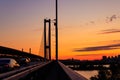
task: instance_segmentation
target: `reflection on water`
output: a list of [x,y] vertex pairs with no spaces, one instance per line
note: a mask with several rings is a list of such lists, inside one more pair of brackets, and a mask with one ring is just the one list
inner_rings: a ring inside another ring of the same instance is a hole
[[88,79],[89,80],[90,80],[91,77],[97,75],[98,75],[98,71],[97,70],[87,71],[82,71],[78,70],[80,71],[74,71]]

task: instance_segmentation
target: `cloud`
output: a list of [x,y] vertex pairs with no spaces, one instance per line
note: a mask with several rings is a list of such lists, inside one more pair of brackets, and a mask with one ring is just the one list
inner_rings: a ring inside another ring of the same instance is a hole
[[104,54],[84,54],[82,55],[75,55],[78,56],[100,56]]
[[91,24],[95,24],[95,22],[94,21],[90,21]]
[[107,50],[120,49],[120,42],[119,44],[115,44],[102,46],[97,46],[91,47],[87,47],[80,49],[75,49],[74,51],[78,52],[82,52],[95,51]]
[[105,29],[107,30],[103,30],[99,33],[102,34],[106,34],[115,33],[119,33],[120,31],[120,29]]
[[120,42],[120,40],[113,40],[110,42]]
[[109,40],[105,41],[99,41],[95,43],[98,44],[111,44],[109,43],[114,44],[119,44],[120,42],[120,40]]
[[116,15],[112,15],[110,18],[110,21],[114,21],[112,20],[117,19],[117,16]]
[[109,16],[111,17],[106,17],[106,22],[111,22],[117,19],[118,18],[120,17],[118,16],[114,14],[115,15]]

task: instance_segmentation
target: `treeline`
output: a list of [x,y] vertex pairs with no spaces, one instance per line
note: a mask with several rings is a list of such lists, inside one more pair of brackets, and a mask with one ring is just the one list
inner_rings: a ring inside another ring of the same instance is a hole
[[108,70],[99,70],[98,75],[96,75],[90,78],[90,80],[120,80],[120,64],[119,63],[117,64],[110,64],[110,69]]

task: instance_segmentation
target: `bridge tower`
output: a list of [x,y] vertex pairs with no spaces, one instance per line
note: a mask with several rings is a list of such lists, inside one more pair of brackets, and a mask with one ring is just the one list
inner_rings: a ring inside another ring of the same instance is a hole
[[44,19],[44,58],[50,60],[51,60],[51,19]]
[[[51,60],[51,19],[44,19],[44,58],[50,60]],[[58,61],[58,0],[56,0],[56,5],[55,6],[56,8],[55,9],[56,19],[54,19],[55,23],[54,21],[55,31],[55,42],[56,46],[55,47],[56,51],[56,55],[55,58],[56,56],[56,61]],[[48,26],[47,28],[47,24],[48,22]],[[48,30],[48,31],[47,32],[47,30]]]

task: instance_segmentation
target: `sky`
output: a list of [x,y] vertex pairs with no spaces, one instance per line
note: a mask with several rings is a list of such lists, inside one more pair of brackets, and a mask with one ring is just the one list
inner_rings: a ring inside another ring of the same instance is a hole
[[[59,37],[59,59],[69,59],[71,58],[83,60],[87,60],[100,59],[104,56],[115,56],[119,55],[120,51],[120,36],[119,38],[120,32],[120,5],[120,0],[58,0],[58,12],[59,18],[58,16]],[[55,55],[55,51],[54,28],[53,21],[55,18],[55,0],[0,0],[0,46],[4,46],[20,50],[23,48],[27,53],[31,47],[33,53],[37,55],[42,55],[42,50],[41,46],[43,42],[43,35],[44,19],[49,19],[49,17],[52,21],[52,58],[54,59]]]

